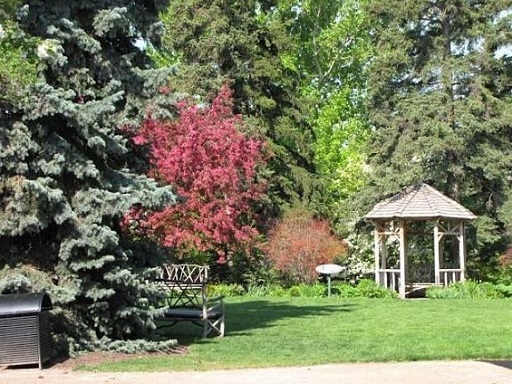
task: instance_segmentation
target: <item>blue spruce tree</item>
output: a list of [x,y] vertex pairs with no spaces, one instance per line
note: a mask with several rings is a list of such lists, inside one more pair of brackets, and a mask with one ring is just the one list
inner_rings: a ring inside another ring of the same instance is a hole
[[152,69],[142,46],[145,42],[158,37],[158,12],[166,7],[166,2],[157,0],[134,1],[122,0],[62,0],[50,1],[28,0],[18,11],[18,27],[37,44],[34,51],[39,61],[39,77],[14,101],[3,101],[0,116],[0,141],[2,145],[0,156],[0,292],[46,289],[51,295],[71,349],[93,348],[117,340],[135,339],[144,336],[152,324],[150,305],[143,305],[148,295],[143,273],[161,261],[159,252],[148,243],[129,237],[119,223],[132,206],[139,205],[154,209],[177,202],[171,190],[144,176],[144,162],[131,146],[130,133],[138,124],[151,97],[158,94],[159,82],[166,75]]

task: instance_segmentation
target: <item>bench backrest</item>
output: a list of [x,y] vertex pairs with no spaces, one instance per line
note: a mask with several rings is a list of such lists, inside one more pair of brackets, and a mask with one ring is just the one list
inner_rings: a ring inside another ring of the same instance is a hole
[[162,266],[161,274],[156,281],[166,293],[167,306],[172,307],[188,307],[199,308],[203,307],[206,300],[208,276],[209,267],[205,266],[190,264],[170,264]]
[[188,284],[206,284],[208,279],[208,275],[209,267],[205,266],[190,264],[166,264],[162,266],[162,271],[160,277],[161,278],[172,281],[180,282]]

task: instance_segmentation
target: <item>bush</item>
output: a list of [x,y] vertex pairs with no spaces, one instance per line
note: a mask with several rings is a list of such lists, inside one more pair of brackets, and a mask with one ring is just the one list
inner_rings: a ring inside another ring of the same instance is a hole
[[246,295],[254,297],[282,297],[287,296],[287,292],[281,285],[273,284],[268,284],[264,285],[250,285],[247,289]]
[[245,293],[245,289],[241,285],[237,284],[213,284],[208,286],[208,296],[220,296],[231,297],[240,296]]
[[268,241],[263,248],[273,266],[281,272],[283,280],[286,284],[311,283],[317,281],[318,275],[315,269],[319,264],[331,263],[338,257],[346,252],[345,243],[333,235],[327,222],[322,220],[315,219],[311,213],[303,208],[294,208],[286,213],[281,221],[269,232]]
[[387,289],[380,286],[376,284],[374,280],[366,279],[360,279],[357,285],[357,288],[361,295],[361,297],[370,298],[396,298],[397,296],[396,292]]
[[327,295],[327,289],[325,285],[318,283],[310,285],[306,284],[300,284],[292,287],[288,289],[288,295],[292,297],[323,297]]
[[512,296],[512,285],[502,284],[496,284],[495,287],[495,289],[503,295],[503,297],[507,298],[511,298]]
[[464,281],[452,284],[447,287],[438,287],[436,286],[428,288],[426,293],[426,297],[432,299],[495,299],[507,297],[512,297],[512,287],[507,285],[497,285],[487,282]]
[[387,289],[379,286],[372,280],[368,279],[361,279],[357,284],[341,283],[334,285],[332,292],[335,295],[345,298],[353,298],[357,297],[372,298],[397,298],[398,296],[396,292]]
[[361,297],[360,291],[354,286],[350,284],[346,283],[341,283],[333,286],[331,290],[332,294],[338,296],[345,298],[350,298]]

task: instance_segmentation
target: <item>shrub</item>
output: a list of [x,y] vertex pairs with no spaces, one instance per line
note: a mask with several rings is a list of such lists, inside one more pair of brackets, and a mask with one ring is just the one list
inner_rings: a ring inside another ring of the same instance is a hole
[[327,289],[325,285],[318,283],[314,284],[300,284],[292,287],[288,289],[288,295],[292,297],[321,297],[326,296]]
[[285,283],[292,285],[300,283],[314,283],[318,277],[315,269],[317,265],[328,263],[332,263],[337,257],[345,252],[346,248],[345,244],[331,233],[328,223],[323,220],[315,219],[311,213],[303,208],[294,208],[286,213],[281,221],[277,223],[269,233],[268,241],[263,248],[274,267],[281,272]]
[[393,298],[397,297],[396,292],[387,289],[379,286],[373,280],[367,279],[362,279],[357,283],[357,288],[361,295],[361,297],[372,298]]
[[508,298],[512,297],[512,285],[500,284],[496,284],[495,287],[496,290],[500,292],[503,297]]
[[231,297],[240,296],[246,293],[242,285],[236,284],[212,284],[208,286],[208,296],[220,296]]
[[339,296],[343,298],[351,298],[360,297],[361,295],[359,290],[354,286],[350,284],[346,283],[340,283],[332,286],[331,291],[333,295]]
[[248,296],[257,297],[282,297],[287,296],[287,292],[281,285],[273,284],[267,284],[265,285],[252,285],[248,286],[246,293]]
[[387,289],[379,286],[372,280],[368,279],[362,279],[356,284],[342,283],[338,283],[333,286],[332,290],[332,294],[337,295],[343,298],[352,298],[356,297],[373,298],[397,298],[398,296],[396,292]]
[[428,288],[426,293],[426,297],[433,299],[494,299],[508,297],[507,295],[512,293],[512,287],[504,285],[497,285],[487,282],[464,281],[452,284],[447,287],[438,287],[436,286]]

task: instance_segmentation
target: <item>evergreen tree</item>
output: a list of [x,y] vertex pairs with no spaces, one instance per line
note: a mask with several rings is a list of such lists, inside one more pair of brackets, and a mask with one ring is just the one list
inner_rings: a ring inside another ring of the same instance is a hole
[[313,159],[313,144],[314,136],[311,127],[305,118],[307,113],[298,96],[299,82],[295,72],[286,66],[281,55],[290,43],[285,26],[276,18],[272,17],[277,1],[173,0],[162,18],[166,29],[163,39],[165,52],[173,58],[166,62],[177,62],[177,78],[173,80],[174,87],[208,103],[224,84],[234,90],[235,113],[243,115],[249,125],[258,128],[269,140],[274,156],[270,163],[273,176],[269,193],[277,205],[288,205],[299,201],[307,204],[318,200],[321,189]]
[[[361,214],[383,196],[397,191],[400,187],[420,182],[427,182],[472,210],[479,217],[476,223],[478,243],[476,261],[502,251],[507,239],[504,224],[510,214],[501,210],[510,193],[509,182],[511,176],[512,146],[511,60],[509,47],[511,43],[510,24],[512,18],[510,0],[423,0],[406,2],[395,0],[384,2],[376,0],[369,3],[368,10],[371,20],[375,20],[372,32],[376,46],[376,54],[369,71],[370,120],[375,130],[369,150],[370,159],[371,185],[365,193],[366,205]],[[473,253],[476,243],[468,247]]]
[[0,139],[2,143],[0,158],[0,264],[5,266],[0,286],[4,292],[26,289],[46,289],[67,323],[72,348],[93,347],[95,342],[140,337],[152,326],[151,313],[142,306],[146,299],[147,289],[143,283],[145,270],[159,261],[157,252],[142,248],[144,243],[135,241],[124,234],[119,224],[125,213],[135,204],[155,209],[174,202],[175,197],[168,187],[159,187],[155,181],[141,175],[141,164],[128,139],[131,129],[138,126],[144,111],[145,100],[158,90],[158,72],[150,70],[148,58],[137,42],[156,37],[159,11],[166,6],[165,1],[151,0],[142,2],[93,0],[89,1],[71,0],[44,1],[28,0],[24,8],[25,14],[18,22],[24,32],[38,39],[37,54],[43,66],[38,80],[23,97],[15,113],[2,116],[0,123]]

